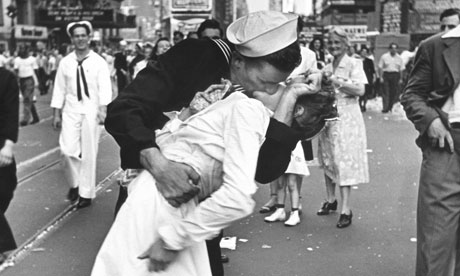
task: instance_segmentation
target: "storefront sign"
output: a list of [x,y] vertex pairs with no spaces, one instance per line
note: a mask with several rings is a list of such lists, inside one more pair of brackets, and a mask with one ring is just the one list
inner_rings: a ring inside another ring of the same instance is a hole
[[182,12],[180,13],[189,12],[208,12],[212,10],[212,0],[172,0],[171,3],[171,12]]
[[15,37],[18,39],[40,40],[44,40],[47,39],[48,35],[47,28],[45,27],[34,26],[26,25],[16,25],[15,28]]
[[87,20],[93,23],[96,22],[114,22],[113,10],[102,10],[64,9],[49,9],[47,10],[38,10],[38,16],[37,21],[41,24],[61,22],[67,22]]
[[355,5],[355,1],[353,0],[331,0],[327,2],[330,2],[330,5]]
[[[348,35],[349,40],[352,44],[355,43],[365,42],[367,38],[367,25],[339,25]],[[329,29],[333,26],[329,26],[325,29]]]

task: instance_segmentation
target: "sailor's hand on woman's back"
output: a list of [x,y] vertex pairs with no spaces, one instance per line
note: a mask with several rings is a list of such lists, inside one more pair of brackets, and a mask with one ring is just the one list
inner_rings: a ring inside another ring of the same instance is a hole
[[144,168],[150,172],[154,177],[156,181],[156,185],[158,190],[173,207],[177,207],[193,198],[199,193],[199,189],[196,185],[199,180],[199,176],[190,166],[180,163],[170,161],[163,156],[159,149],[155,148],[148,148],[140,151],[140,162]]

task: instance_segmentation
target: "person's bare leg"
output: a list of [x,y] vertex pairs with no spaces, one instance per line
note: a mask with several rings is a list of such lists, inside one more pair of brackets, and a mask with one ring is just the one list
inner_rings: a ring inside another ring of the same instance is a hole
[[329,203],[333,203],[336,199],[335,191],[336,185],[332,180],[331,178],[325,175],[326,193],[326,199]]
[[350,213],[350,209],[349,202],[351,191],[351,186],[342,186],[340,187],[341,201],[341,214],[345,214],[349,215]]
[[267,213],[271,212],[275,210],[275,206],[277,203],[278,183],[279,180],[278,179],[276,180],[271,182],[270,185],[270,199],[263,205],[259,211],[261,213]]
[[331,178],[326,175],[325,174],[326,195],[326,201],[324,202],[323,203],[321,208],[317,211],[317,215],[329,215],[331,211],[336,211],[337,209],[337,203],[336,199],[335,190],[336,185]]
[[298,187],[298,183],[301,182],[301,178],[297,175],[293,174],[286,174],[287,186],[289,190],[290,194],[291,206],[292,210],[300,208],[299,207],[300,202],[299,197],[300,195]]
[[282,221],[286,219],[286,213],[284,207],[285,207],[286,187],[286,182],[285,175],[284,175],[279,178],[278,178],[276,182],[278,183],[277,189],[277,193],[276,208],[273,214],[267,217],[265,217],[264,221],[269,222]]

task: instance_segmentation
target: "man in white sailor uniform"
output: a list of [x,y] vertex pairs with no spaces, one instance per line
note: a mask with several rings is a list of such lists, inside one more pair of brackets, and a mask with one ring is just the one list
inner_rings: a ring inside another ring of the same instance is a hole
[[91,205],[91,201],[95,196],[96,174],[96,162],[101,126],[104,122],[106,115],[106,107],[112,99],[112,91],[109,68],[104,59],[89,48],[90,39],[92,32],[92,24],[86,21],[68,23],[67,31],[75,50],[61,60],[57,71],[51,106],[54,110],[53,126],[55,129],[61,127],[61,132],[59,142],[62,154],[62,162],[66,178],[71,188],[67,196],[70,201],[78,200],[78,208],[83,208]]

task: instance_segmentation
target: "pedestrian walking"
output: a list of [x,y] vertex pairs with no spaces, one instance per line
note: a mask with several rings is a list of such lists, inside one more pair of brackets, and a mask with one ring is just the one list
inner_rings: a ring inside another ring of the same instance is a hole
[[58,64],[57,66],[58,60],[57,62],[58,51],[54,49],[53,49],[49,51],[48,56],[48,67],[47,71],[49,75],[48,81],[48,85],[47,85],[49,90],[53,91],[54,85],[54,80],[56,75],[57,69]]
[[45,50],[39,50],[36,55],[36,58],[38,67],[37,74],[38,82],[38,86],[40,93],[40,95],[45,95],[48,91],[48,87],[49,89],[47,82],[49,78],[49,73],[47,72],[48,66],[48,58],[45,52]]
[[14,156],[13,145],[17,142],[18,134],[19,100],[19,90],[16,77],[12,72],[3,67],[0,67],[0,98],[0,264],[6,260],[8,251],[15,249],[16,245],[13,234],[6,218],[5,213],[13,197],[14,191],[17,185],[16,166]]
[[[19,79],[19,84],[21,92],[23,99],[23,110],[22,119],[20,123],[21,126],[25,126],[29,124],[29,123],[34,124],[39,122],[39,117],[35,107],[34,100],[34,94],[36,86],[38,86],[38,77],[37,79],[38,66],[35,57],[29,55],[29,52],[26,46],[21,46],[19,49],[19,56],[14,59],[14,69]],[[32,116],[32,122],[30,120]]]
[[[135,80],[108,107],[108,114],[105,128],[115,137],[121,148],[121,165],[123,169],[147,169],[158,182],[158,189],[173,206],[178,206],[197,194],[196,186],[189,185],[189,179],[196,182],[198,176],[181,164],[173,162],[167,162],[158,149],[152,129],[161,128],[167,120],[162,111],[177,110],[187,105],[197,91],[203,91],[212,84],[220,83],[221,78],[237,78],[233,82],[241,84],[245,90],[272,91],[279,84],[270,74],[254,64],[243,62],[244,57],[262,57],[270,53],[273,47],[286,47],[286,41],[296,44],[296,39],[290,38],[292,23],[295,31],[296,19],[277,12],[261,12],[260,22],[254,17],[244,28],[248,30],[256,26],[265,26],[267,17],[287,24],[270,24],[278,37],[270,43],[263,42],[271,47],[263,47],[258,42],[256,48],[251,42],[255,43],[267,37],[263,35],[258,38],[239,41],[233,36],[236,46],[224,40],[198,39],[187,39],[171,48],[155,63],[149,63],[145,69],[139,72]],[[271,119],[264,144],[260,152],[256,179],[261,183],[267,183],[279,177],[286,169],[290,159],[290,154],[299,139],[297,133],[289,126],[293,116],[280,110],[278,115]],[[214,242],[212,247],[208,249],[213,275],[222,275],[223,271],[219,242]],[[117,208],[126,199],[127,193],[126,188],[121,187]],[[284,61],[277,65],[283,68],[291,61]],[[316,81],[311,85],[316,87],[319,83],[317,79],[311,79]],[[239,29],[238,33],[243,35],[245,29]],[[240,74],[249,70],[251,74]],[[283,81],[290,72],[285,75]]]
[[119,50],[114,56],[114,67],[116,71],[117,85],[117,93],[121,93],[123,89],[127,86],[129,82],[128,61],[127,50],[126,52],[127,42],[123,40],[119,42]]
[[318,160],[324,171],[327,197],[317,215],[329,215],[331,211],[337,210],[338,205],[335,194],[336,185],[339,186],[341,198],[340,216],[336,226],[340,228],[348,227],[352,222],[352,212],[350,205],[351,186],[369,182],[368,162],[366,150],[367,146],[365,126],[359,105],[358,98],[364,94],[364,85],[367,81],[361,61],[346,55],[349,44],[347,33],[341,27],[334,27],[329,31],[328,44],[329,51],[334,57],[333,63],[326,66],[323,71],[333,73],[329,78],[336,91],[337,108],[339,120],[328,122],[324,131],[319,135],[318,144]]
[[174,31],[173,34],[173,44],[175,45],[182,41],[183,39],[184,41],[184,34],[180,31]]
[[405,67],[403,60],[397,52],[398,44],[392,42],[389,46],[389,52],[384,53],[381,57],[378,64],[379,70],[380,83],[383,84],[383,95],[382,93],[383,106],[382,113],[387,113],[392,110],[394,104],[399,101],[400,90],[403,82],[403,74]]
[[0,48],[0,67],[5,67],[6,69],[7,65],[7,58],[4,54],[5,50],[2,48]]
[[376,79],[376,75],[375,68],[373,60],[368,57],[369,53],[369,52],[368,48],[364,47],[363,47],[360,52],[360,57],[362,61],[363,67],[364,72],[365,72],[367,80],[367,84],[365,84],[365,92],[363,96],[360,96],[359,101],[361,111],[365,112],[366,110],[366,106],[368,99],[371,99],[375,97],[374,92],[374,83]]
[[139,42],[135,44],[135,54],[136,54],[132,61],[129,63],[128,68],[129,73],[131,77],[131,79],[134,79],[135,74],[135,70],[137,63],[142,61],[146,59],[145,58],[144,44],[140,42]]
[[143,48],[144,58],[143,60],[138,61],[134,67],[133,74],[133,79],[137,76],[138,72],[139,72],[147,66],[147,64],[152,58],[153,51],[155,47],[151,43],[147,42],[148,43],[145,43]]
[[104,122],[106,114],[106,107],[112,98],[110,75],[108,66],[104,59],[89,48],[89,43],[92,32],[92,25],[87,21],[69,23],[66,31],[76,49],[61,60],[57,72],[51,105],[54,109],[53,128],[61,127],[59,143],[62,154],[62,162],[67,180],[71,188],[68,193],[68,200],[73,201],[78,200],[78,208],[88,207],[95,196],[96,182],[96,162],[101,126]]
[[460,49],[460,25],[449,32],[436,35],[422,42],[415,57],[413,68],[401,99],[407,116],[412,122],[420,134],[416,141],[423,153],[423,159],[420,174],[417,211],[417,241],[416,276],[451,276],[460,275],[459,243],[460,203],[460,63],[458,56]]

